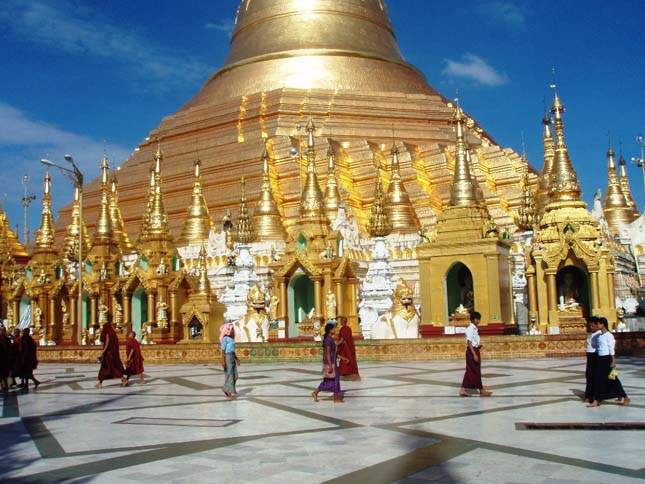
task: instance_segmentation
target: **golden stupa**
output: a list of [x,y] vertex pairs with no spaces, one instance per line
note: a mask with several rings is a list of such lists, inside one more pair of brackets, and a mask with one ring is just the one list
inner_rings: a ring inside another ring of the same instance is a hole
[[[336,157],[335,173],[343,203],[356,219],[364,237],[374,198],[374,156],[387,162],[390,156],[392,125],[397,125],[398,151],[394,166],[384,166],[390,176],[384,179],[386,194],[400,202],[392,219],[398,232],[414,232],[420,228],[431,228],[442,209],[449,201],[455,154],[451,103],[428,84],[424,76],[401,56],[383,0],[321,0],[302,2],[282,0],[243,0],[239,7],[228,57],[223,67],[209,78],[198,93],[175,113],[167,116],[120,169],[119,204],[129,240],[140,240],[141,207],[146,205],[146,194],[156,139],[162,139],[165,157],[164,178],[168,225],[173,236],[179,238],[193,198],[195,147],[200,146],[202,192],[213,220],[221,220],[228,209],[236,211],[239,199],[239,176],[247,178],[248,207],[255,207],[261,196],[266,195],[263,153],[265,143],[271,147],[271,187],[288,237],[297,237],[302,185],[307,177],[308,156],[293,157],[293,149],[305,146],[308,133],[304,129],[310,118],[316,122],[316,168],[323,191],[327,184],[329,158],[325,155],[333,146]],[[474,173],[490,215],[499,227],[511,226],[523,196],[520,184],[523,168],[516,152],[500,147],[470,116],[464,115],[468,131],[466,140],[472,151]],[[84,190],[84,216],[91,232],[101,206],[101,180],[94,180]],[[60,210],[56,237],[63,237],[72,215],[72,204]],[[536,186],[536,172],[530,169],[529,185]],[[395,197],[387,191],[392,182],[396,190]]]

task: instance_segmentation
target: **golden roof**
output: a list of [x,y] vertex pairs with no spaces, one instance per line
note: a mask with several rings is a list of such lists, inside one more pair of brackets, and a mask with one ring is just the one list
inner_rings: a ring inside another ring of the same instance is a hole
[[457,105],[455,108],[454,119],[456,130],[456,144],[455,167],[452,184],[450,206],[473,206],[478,205],[478,199],[475,185],[473,181],[467,157],[467,148],[465,139],[463,110]]
[[555,145],[551,131],[551,118],[545,113],[542,121],[544,126],[543,137],[543,166],[540,173],[538,189],[536,196],[536,206],[539,216],[543,213],[549,202],[549,191],[550,179],[552,171],[555,154]]
[[258,239],[262,241],[269,240],[284,240],[286,235],[284,227],[282,223],[282,216],[278,208],[272,188],[269,170],[269,163],[270,159],[267,145],[265,144],[264,151],[262,157],[263,162],[262,183],[260,196],[256,205],[253,217],[253,222],[257,233]]
[[208,243],[210,231],[213,225],[205,198],[202,191],[201,178],[201,160],[198,158],[194,163],[194,176],[195,178],[190,206],[188,208],[186,217],[182,231],[177,241],[177,245],[196,245]]
[[236,236],[235,240],[240,243],[248,244],[256,240],[255,232],[252,221],[249,216],[246,198],[246,183],[243,176],[241,179],[241,187],[240,210],[236,227]]
[[380,164],[377,158],[375,156],[376,172],[376,185],[375,189],[374,202],[368,224],[368,231],[371,237],[385,237],[391,233],[393,228],[388,216],[385,206],[385,196],[380,173]]
[[389,187],[385,199],[386,204],[385,207],[394,232],[411,233],[416,233],[420,228],[420,226],[409,197],[402,180],[400,172],[399,151],[397,146],[393,143],[392,150],[392,173]]
[[112,243],[113,230],[112,229],[112,220],[110,214],[110,206],[109,199],[110,199],[108,175],[109,166],[107,156],[104,155],[101,165],[101,202],[99,214],[93,239],[93,246],[98,243],[106,245]]
[[225,65],[206,82],[202,89],[183,109],[238,98],[249,93],[284,88],[395,92],[414,94],[436,94],[419,71],[404,60],[399,50],[384,2],[380,0],[327,0],[305,1],[283,0],[243,0],[239,7],[229,53]]
[[133,252],[133,247],[125,228],[125,226],[119,205],[118,196],[118,181],[116,175],[114,175],[111,180],[110,201],[109,205],[110,209],[110,216],[112,224],[113,236],[122,254],[127,254]]
[[627,225],[633,221],[633,211],[628,205],[624,194],[618,180],[614,155],[614,151],[610,145],[607,153],[608,163],[608,183],[603,204],[604,213],[611,232],[617,235],[621,226]]
[[565,110],[564,106],[561,102],[557,92],[554,87],[554,99],[551,111],[554,117],[554,128],[556,137],[555,152],[551,173],[549,190],[550,192],[550,203],[555,202],[567,203],[580,201],[580,197],[581,193],[577,176],[569,157],[568,149],[565,142],[564,135],[564,126],[562,116]]
[[631,192],[629,181],[626,170],[625,164],[625,160],[621,152],[619,160],[620,185],[628,205],[632,210],[634,220],[640,216],[636,203],[633,198]]
[[50,251],[54,248],[54,227],[51,203],[51,177],[48,170],[45,175],[44,189],[43,204],[43,208],[41,214],[41,223],[36,235],[36,247],[35,252]]
[[342,200],[338,186],[338,182],[336,174],[335,155],[331,140],[329,140],[329,147],[327,155],[328,159],[328,173],[325,192],[324,195],[324,211],[329,223],[333,223],[337,216],[339,207]]
[[82,249],[82,255],[84,259],[88,252],[90,245],[90,240],[85,222],[80,219],[80,196],[79,187],[76,185],[74,193],[74,199],[72,207],[72,212],[71,221],[66,230],[66,234],[64,238],[64,254],[67,259],[71,261],[78,261],[78,257],[79,231],[82,230],[82,240],[83,244]]
[[0,229],[3,231],[2,236],[6,241],[6,247],[11,253],[13,257],[27,257],[28,254],[24,247],[20,242],[15,234],[12,230],[7,216],[3,210],[2,205],[0,201]]

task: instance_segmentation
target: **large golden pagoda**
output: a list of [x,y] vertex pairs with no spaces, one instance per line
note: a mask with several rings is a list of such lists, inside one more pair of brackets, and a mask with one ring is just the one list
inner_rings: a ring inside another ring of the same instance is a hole
[[[395,122],[402,141],[398,144],[400,173],[410,201],[403,218],[392,219],[397,231],[414,232],[420,227],[431,228],[443,204],[449,200],[454,146],[449,103],[428,84],[422,73],[406,62],[399,51],[384,0],[319,0],[311,3],[281,0],[244,0],[240,5],[228,57],[225,63],[181,109],[163,120],[121,168],[120,206],[128,235],[134,241],[146,195],[148,156],[157,137],[163,138],[166,163],[164,178],[172,189],[165,198],[170,230],[176,237],[180,234],[193,192],[191,169],[197,144],[202,161],[202,189],[213,219],[220,220],[228,209],[235,210],[238,199],[237,183],[241,173],[248,179],[249,206],[254,206],[263,192],[263,160],[258,157],[266,140],[271,146],[271,183],[288,236],[297,237],[303,167],[292,156],[293,146],[299,146],[302,128],[310,117],[317,119],[319,133],[330,133],[327,143],[322,142],[314,160],[323,188],[326,184],[328,158],[322,155],[330,145],[337,147],[336,154],[343,162],[335,165],[345,207],[356,219],[364,237],[373,199],[374,173],[371,167],[373,155],[386,159],[385,147],[391,145],[391,125]],[[476,160],[478,182],[484,187],[486,204],[495,222],[501,227],[513,224],[513,213],[521,204],[519,157],[511,150],[503,149],[468,115],[469,142]],[[94,181],[85,188],[84,209],[88,221],[96,220],[100,205],[100,182]],[[59,236],[68,224],[72,205],[60,210]],[[530,170],[529,184],[538,183],[534,170]],[[393,190],[400,186],[395,175]]]

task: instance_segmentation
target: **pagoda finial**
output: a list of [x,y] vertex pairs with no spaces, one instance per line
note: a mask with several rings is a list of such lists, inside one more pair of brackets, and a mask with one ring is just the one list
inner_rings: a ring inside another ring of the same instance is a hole
[[554,117],[554,128],[556,136],[555,154],[551,173],[549,190],[550,194],[550,202],[579,202],[581,193],[577,176],[569,157],[568,149],[565,142],[564,132],[563,115],[565,108],[560,99],[557,92],[557,87],[554,82],[551,86],[554,90],[554,99],[551,111]]
[[64,255],[67,260],[75,262],[78,261],[78,257],[79,231],[82,230],[82,242],[83,240],[82,254],[87,254],[90,246],[90,241],[85,223],[80,219],[80,196],[79,187],[77,185],[74,192],[74,198],[72,206],[71,221],[66,230],[66,234],[64,240]]
[[455,167],[451,192],[450,206],[474,206],[478,205],[475,185],[473,182],[469,164],[467,158],[467,148],[465,139],[464,124],[464,115],[457,97],[453,119],[456,126],[456,144]]
[[187,214],[181,234],[177,241],[177,245],[200,245],[208,242],[210,231],[213,224],[211,219],[206,201],[202,191],[201,178],[201,161],[198,156],[194,162],[194,182],[191,203],[187,210]]
[[104,151],[104,155],[101,164],[101,202],[99,216],[97,220],[93,242],[96,243],[99,241],[103,243],[108,243],[111,241],[113,233],[112,223],[110,215],[110,191],[108,179],[109,177],[109,164],[106,151]]
[[111,179],[110,198],[110,216],[112,224],[113,236],[121,252],[125,254],[131,253],[133,248],[128,235],[125,229],[125,225],[122,216],[119,205],[118,192],[118,181],[116,173],[114,173]]
[[169,239],[170,235],[168,224],[168,219],[164,204],[163,198],[161,172],[161,164],[163,160],[163,153],[161,149],[161,144],[158,138],[157,149],[154,156],[155,161],[154,178],[154,187],[149,220],[147,230],[148,235],[154,234]]
[[316,219],[322,219],[326,220],[323,210],[323,195],[318,180],[315,163],[316,155],[314,138],[315,126],[311,117],[307,125],[308,139],[306,152],[307,160],[307,171],[306,178],[301,198],[301,205],[300,212],[301,218]]
[[246,197],[246,182],[243,175],[240,182],[241,186],[240,213],[238,217],[238,221],[236,227],[236,241],[243,244],[248,244],[254,242],[256,238],[254,228],[251,220],[249,216]]
[[627,202],[617,177],[615,159],[615,154],[610,143],[607,151],[608,165],[608,183],[604,198],[603,207],[604,212],[610,231],[614,234],[618,235],[621,227],[633,222],[633,213]]
[[141,242],[145,241],[148,235],[148,230],[149,226],[152,207],[153,202],[155,194],[155,171],[154,166],[151,166],[150,171],[150,177],[148,187],[147,200],[146,207],[144,213],[141,227],[140,232],[135,245],[137,245]]
[[338,184],[335,161],[335,154],[331,139],[328,139],[329,145],[327,154],[328,160],[328,173],[326,187],[324,195],[324,211],[328,221],[331,223],[335,221],[341,201],[341,197]]
[[392,232],[392,225],[389,220],[387,212],[385,209],[385,196],[380,173],[380,162],[375,155],[376,177],[376,182],[374,202],[369,220],[367,229],[371,237],[385,237]]
[[45,174],[44,188],[43,205],[41,216],[41,223],[36,238],[36,250],[43,250],[52,249],[54,246],[54,227],[51,203],[51,177],[48,169]]
[[550,200],[550,195],[549,188],[555,154],[555,145],[551,130],[551,119],[545,109],[543,120],[543,166],[540,174],[537,195],[536,193],[538,215],[542,215]]
[[515,218],[515,222],[518,228],[522,231],[528,231],[532,230],[537,221],[537,215],[534,200],[534,196],[529,183],[529,167],[524,147],[523,146],[522,164],[522,175],[520,183],[522,191],[522,203],[519,209],[518,214]]
[[198,263],[199,276],[197,292],[198,295],[210,296],[211,292],[211,288],[210,283],[208,276],[207,269],[208,271],[206,255],[207,256],[206,250],[204,244],[202,244],[199,254]]
[[269,169],[270,158],[267,139],[265,140],[262,158],[263,162],[262,185],[259,199],[256,205],[253,217],[253,221],[256,231],[258,239],[262,241],[269,240],[285,240],[285,231],[282,222],[282,218],[272,188]]
[[632,196],[628,177],[626,169],[626,163],[624,157],[622,153],[622,145],[619,160],[619,173],[620,177],[619,182],[627,203],[632,211],[633,217],[634,219],[638,218],[640,214],[637,208],[636,202],[634,200]]
[[386,210],[394,232],[415,233],[420,229],[420,226],[412,205],[408,194],[403,183],[400,171],[399,150],[394,140],[391,151],[392,159],[392,171],[391,178],[386,197]]

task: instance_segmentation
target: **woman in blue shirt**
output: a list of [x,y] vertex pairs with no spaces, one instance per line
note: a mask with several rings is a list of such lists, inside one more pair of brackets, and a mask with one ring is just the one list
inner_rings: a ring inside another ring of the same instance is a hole
[[235,386],[238,376],[237,367],[240,363],[235,353],[235,336],[234,325],[231,323],[225,323],[221,328],[220,333],[220,337],[222,356],[222,366],[225,372],[225,382],[223,388],[225,394],[229,400],[233,400],[237,394]]

